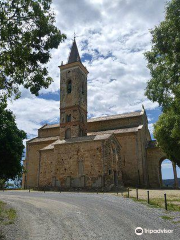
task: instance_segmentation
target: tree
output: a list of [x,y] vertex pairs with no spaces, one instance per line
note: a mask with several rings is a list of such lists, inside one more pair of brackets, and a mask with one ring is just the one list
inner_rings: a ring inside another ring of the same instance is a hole
[[152,47],[151,51],[146,52],[145,56],[148,62],[147,68],[149,68],[151,75],[151,79],[148,83],[145,94],[148,98],[154,102],[157,101],[164,111],[165,110],[170,107],[176,97],[180,92],[180,0],[173,0],[167,3],[166,8],[165,20],[161,22],[159,26],[157,26],[151,31],[152,37]]
[[157,140],[158,144],[167,155],[167,157],[176,163],[180,168],[180,113],[179,100],[176,99],[170,109],[162,114],[159,118],[156,124],[154,124],[154,135]]
[[180,0],[172,0],[166,4],[166,9],[165,20],[161,22],[159,26],[157,26],[151,31],[152,37],[152,47],[151,51],[146,52],[145,56],[148,62],[147,66],[150,70],[151,78],[147,85],[145,94],[148,98],[154,102],[157,101],[162,108],[163,112],[156,124],[154,124],[154,135],[157,140],[158,144],[167,155],[167,157],[176,163],[180,166]]
[[21,174],[22,170],[21,159],[24,147],[23,143],[23,139],[27,138],[26,137],[26,133],[23,131],[18,129],[15,120],[15,118],[11,111],[6,109],[7,105],[5,103],[1,103],[0,106],[0,179],[2,179],[6,181],[9,179],[14,179],[17,175]]
[[48,74],[48,70],[45,64],[51,59],[50,50],[54,48],[58,48],[59,43],[63,41],[67,37],[59,31],[54,25],[55,19],[54,14],[50,7],[53,0],[0,0],[0,83],[1,97],[5,95],[9,97],[13,95],[18,98],[20,94],[19,89],[21,85],[30,90],[32,94],[38,95],[38,92],[42,87],[47,88],[53,80]]

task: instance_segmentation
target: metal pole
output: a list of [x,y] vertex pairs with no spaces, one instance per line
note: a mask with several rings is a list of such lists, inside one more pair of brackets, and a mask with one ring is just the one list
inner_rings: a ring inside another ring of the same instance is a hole
[[97,195],[98,193],[98,187],[97,189]]
[[165,204],[165,208],[167,211],[167,203],[166,192],[164,195]]
[[148,205],[150,201],[149,196],[149,189],[147,192],[148,200]]
[[129,197],[129,187],[128,189],[128,199]]
[[138,188],[136,188],[136,197],[138,201]]

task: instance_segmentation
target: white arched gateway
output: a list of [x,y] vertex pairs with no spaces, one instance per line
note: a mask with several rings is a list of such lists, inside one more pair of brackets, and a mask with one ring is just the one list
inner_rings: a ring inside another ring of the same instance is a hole
[[[161,187],[172,187],[177,188],[179,187],[177,173],[177,168],[176,164],[172,161],[171,160],[162,158],[163,159],[160,159],[159,165],[159,169],[160,181]],[[163,181],[164,180],[166,179],[173,179],[173,183],[172,185],[170,184],[164,184]],[[167,174],[166,172],[168,169],[168,175],[169,175],[167,178]]]
[[147,164],[148,182],[148,186],[152,188],[162,188],[163,186],[163,176],[162,167],[164,163],[167,163],[164,161],[168,161],[169,166],[172,165],[172,167],[171,172],[174,179],[174,186],[172,187],[178,188],[178,181],[176,165],[174,162],[168,159],[167,158],[165,154],[157,145],[156,141],[151,141],[147,147]]

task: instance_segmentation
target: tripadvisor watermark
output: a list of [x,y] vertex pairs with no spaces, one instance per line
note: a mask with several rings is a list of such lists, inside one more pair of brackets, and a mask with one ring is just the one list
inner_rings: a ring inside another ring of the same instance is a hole
[[163,228],[165,229],[150,229],[144,228],[144,229],[140,227],[137,227],[135,230],[136,235],[142,235],[143,233],[146,234],[155,234],[164,233],[166,234],[173,233],[173,230],[167,229]]

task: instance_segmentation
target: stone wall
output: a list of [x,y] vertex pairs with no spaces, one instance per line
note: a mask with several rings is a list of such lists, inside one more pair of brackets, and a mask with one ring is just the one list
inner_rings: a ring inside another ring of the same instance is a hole
[[[60,105],[61,109],[74,106],[75,105],[80,105],[83,109],[87,109],[87,73],[85,73],[85,71],[79,67],[79,63],[77,63],[77,66],[71,67],[71,65],[66,69],[61,69],[60,89]],[[67,85],[69,80],[71,80],[72,88],[72,90],[70,94],[67,94]],[[82,92],[82,85],[83,87],[83,95]],[[83,85],[84,83],[84,87]]]
[[56,140],[47,140],[49,141],[35,142],[36,143],[27,142],[27,144],[26,151],[27,151],[26,155],[26,159],[24,163],[24,166],[26,170],[26,172],[23,177],[23,184],[22,182],[23,188],[36,187],[38,186],[38,181],[37,183],[38,178],[39,160],[39,150],[47,146]]
[[87,129],[88,127],[88,132],[94,132],[110,130],[117,129],[132,127],[138,127],[138,126],[143,124],[143,120],[142,115],[139,116],[131,117],[115,119],[102,121],[93,121],[89,120],[88,122]]
[[126,186],[135,186],[139,185],[138,165],[138,158],[137,139],[137,133],[129,133],[125,134],[120,134],[116,135],[117,138],[121,146],[122,166],[123,181]]
[[147,156],[148,174],[148,183],[149,187],[154,188],[160,188],[161,186],[161,164],[162,160],[166,159],[166,156],[160,148],[156,147],[150,147],[148,148],[147,149]]
[[54,145],[54,149],[41,150],[41,163],[39,181],[39,187],[47,187],[51,188],[55,187],[68,188],[83,188],[90,189],[95,188],[110,187],[114,185],[114,180],[122,184],[122,177],[120,165],[121,158],[120,157],[120,149],[117,140],[111,139],[112,140],[103,141],[77,142],[69,144],[60,144]]
[[38,129],[38,137],[40,138],[44,138],[58,136],[60,135],[60,128],[59,126],[55,127],[51,127],[50,129],[50,127],[46,128],[46,126],[43,128]]

